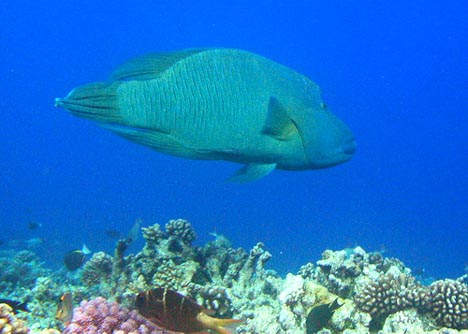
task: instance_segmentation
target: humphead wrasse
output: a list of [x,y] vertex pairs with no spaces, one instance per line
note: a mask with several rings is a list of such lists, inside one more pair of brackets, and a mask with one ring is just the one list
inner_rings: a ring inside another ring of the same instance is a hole
[[348,127],[327,109],[321,98],[319,87],[305,76],[261,56],[243,50],[215,49],[192,49],[166,53],[144,55],[124,63],[113,72],[107,81],[88,84],[72,90],[67,97],[55,99],[56,106],[65,108],[74,115],[89,119],[125,138],[164,153],[192,159],[223,160],[245,164],[230,180],[241,182],[247,182],[259,179],[275,169],[290,170],[302,170],[326,168],[350,160],[356,148],[354,137]]

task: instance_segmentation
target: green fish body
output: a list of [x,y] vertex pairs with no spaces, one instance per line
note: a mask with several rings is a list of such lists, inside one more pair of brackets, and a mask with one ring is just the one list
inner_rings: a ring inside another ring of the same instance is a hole
[[56,100],[56,105],[65,108],[75,115],[96,121],[102,126],[128,139],[167,154],[193,159],[224,160],[245,164],[233,177],[233,181],[246,182],[260,178],[274,169],[297,170],[324,168],[349,160],[355,149],[354,137],[348,127],[327,110],[320,96],[319,87],[305,76],[263,57],[246,51],[231,49],[192,49],[175,52],[145,55],[128,61],[114,71],[107,82],[93,83],[76,88],[65,98]]

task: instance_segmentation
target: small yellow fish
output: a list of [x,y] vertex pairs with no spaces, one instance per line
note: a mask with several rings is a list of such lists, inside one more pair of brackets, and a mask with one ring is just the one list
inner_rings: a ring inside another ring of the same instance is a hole
[[211,330],[220,334],[230,334],[232,333],[223,326],[230,324],[241,322],[241,320],[231,319],[220,319],[212,317],[208,315],[209,311],[204,308],[193,300],[175,291],[165,288],[157,288],[138,294],[136,301],[136,305],[140,314],[157,325],[169,330],[187,333],[198,333],[204,330]]
[[73,302],[72,295],[69,291],[61,296],[58,305],[56,313],[56,319],[64,323],[65,325],[71,322],[73,315]]

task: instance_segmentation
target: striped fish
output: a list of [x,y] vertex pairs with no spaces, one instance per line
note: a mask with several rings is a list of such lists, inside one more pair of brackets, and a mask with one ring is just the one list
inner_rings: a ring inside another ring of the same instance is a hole
[[232,333],[223,326],[231,324],[239,323],[241,320],[231,319],[219,319],[208,315],[209,311],[204,308],[193,300],[173,290],[165,288],[157,288],[138,294],[136,298],[136,306],[140,314],[157,325],[169,330],[187,333],[196,333],[206,330],[211,330],[219,334],[230,334]]

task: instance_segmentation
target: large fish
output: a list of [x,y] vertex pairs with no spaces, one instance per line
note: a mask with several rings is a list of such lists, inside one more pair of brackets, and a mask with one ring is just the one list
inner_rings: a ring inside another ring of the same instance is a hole
[[116,69],[107,81],[88,84],[72,90],[66,98],[56,98],[55,104],[68,110],[74,115],[96,121],[102,126],[128,139],[167,154],[194,159],[234,161],[245,165],[232,177],[232,181],[245,182],[257,180],[275,169],[292,170],[320,169],[332,166],[350,160],[356,148],[353,135],[347,126],[327,109],[321,98],[319,87],[308,78],[286,67],[261,56],[245,51],[233,49],[190,49],[174,52],[144,55],[129,61]]

